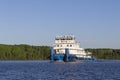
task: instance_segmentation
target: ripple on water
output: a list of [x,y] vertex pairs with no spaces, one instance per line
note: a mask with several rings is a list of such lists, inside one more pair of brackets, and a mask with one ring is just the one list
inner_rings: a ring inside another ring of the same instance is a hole
[[0,80],[120,80],[120,62],[119,60],[117,61],[108,61],[84,62],[75,62],[69,63],[59,62],[41,61],[0,61]]

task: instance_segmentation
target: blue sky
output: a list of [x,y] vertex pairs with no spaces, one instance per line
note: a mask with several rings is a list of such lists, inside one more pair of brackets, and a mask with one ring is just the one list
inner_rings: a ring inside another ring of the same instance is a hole
[[41,45],[52,45],[54,42],[54,37],[58,35],[62,35],[69,34],[75,35],[78,41],[81,43],[81,47],[86,48],[120,48],[120,0],[0,0],[0,44],[20,44]]

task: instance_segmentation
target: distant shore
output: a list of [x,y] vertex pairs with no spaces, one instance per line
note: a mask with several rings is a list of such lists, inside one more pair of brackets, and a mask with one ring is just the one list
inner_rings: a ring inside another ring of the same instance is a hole
[[[34,46],[23,44],[18,45],[14,45],[0,44],[0,60],[50,60],[50,46]],[[92,56],[97,57],[95,58],[102,60],[100,59],[107,60],[120,60],[120,49],[110,49],[104,48],[94,49],[88,48],[90,49],[85,49],[85,51],[87,51],[92,52]]]

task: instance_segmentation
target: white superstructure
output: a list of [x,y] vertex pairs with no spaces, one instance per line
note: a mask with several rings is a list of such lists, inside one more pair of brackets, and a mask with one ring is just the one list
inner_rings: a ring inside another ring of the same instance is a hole
[[62,36],[59,36],[55,38],[55,43],[53,49],[55,50],[56,54],[60,54],[58,53],[62,54],[60,53],[65,54],[65,48],[68,48],[69,49],[69,53],[72,54],[76,55],[78,57],[87,58],[91,58],[91,53],[89,52],[84,52],[86,51],[82,48],[80,48],[80,43],[76,41],[75,37],[72,35],[66,35]]

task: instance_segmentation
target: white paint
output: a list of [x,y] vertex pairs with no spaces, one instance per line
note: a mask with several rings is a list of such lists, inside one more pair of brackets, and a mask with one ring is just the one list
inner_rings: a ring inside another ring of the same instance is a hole
[[69,53],[72,54],[74,54],[78,57],[82,57],[87,58],[85,57],[91,58],[90,54],[91,56],[91,53],[89,52],[84,52],[86,51],[82,48],[80,48],[80,43],[78,42],[77,41],[73,35],[66,35],[62,36],[59,36],[55,38],[55,42],[54,47],[53,47],[57,55],[58,54],[60,53],[65,54],[65,48],[68,48],[69,49]]

